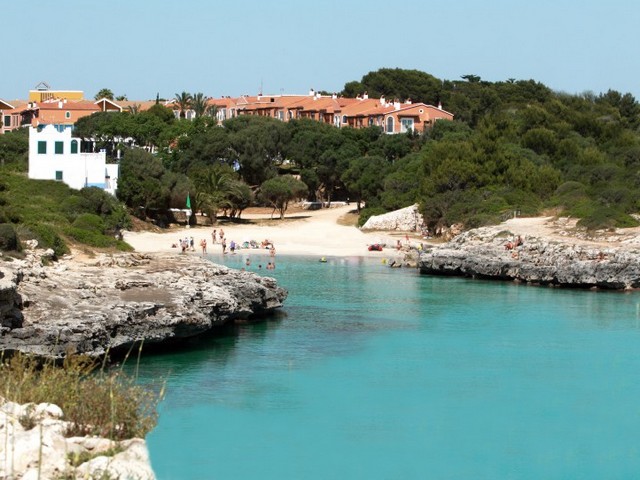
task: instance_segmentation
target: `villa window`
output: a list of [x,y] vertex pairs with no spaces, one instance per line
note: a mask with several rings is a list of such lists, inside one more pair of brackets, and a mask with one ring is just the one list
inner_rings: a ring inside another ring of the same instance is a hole
[[71,149],[70,147],[71,154],[77,154],[78,152],[78,144],[77,140],[72,140],[71,143]]
[[46,141],[38,141],[38,154],[46,154],[47,152],[47,145]]
[[401,132],[406,132],[410,130],[413,130],[414,126],[414,122],[412,118],[404,118],[402,119],[401,120]]
[[61,171],[56,171],[55,174],[55,180],[58,181],[62,181],[63,179],[63,172]]
[[386,125],[386,133],[393,133],[394,131],[394,121],[393,117],[388,117],[387,120]]
[[64,153],[63,142],[61,141],[56,141],[55,144],[55,154],[62,154]]
[[345,124],[347,124],[347,116],[345,115],[343,115],[342,119],[342,123]]
[[9,115],[5,115],[4,118],[4,126],[6,127],[10,127],[11,125],[11,116]]
[[70,119],[71,117],[71,112],[67,111],[65,113],[65,117],[66,119]]

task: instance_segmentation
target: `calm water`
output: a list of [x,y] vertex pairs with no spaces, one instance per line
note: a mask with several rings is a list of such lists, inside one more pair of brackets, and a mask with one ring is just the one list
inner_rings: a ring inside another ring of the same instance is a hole
[[[277,271],[261,271],[276,277],[290,292],[283,319],[239,328],[236,335],[194,343],[189,351],[146,357],[140,366],[142,379],[168,378],[159,424],[148,438],[153,467],[160,480],[177,479],[569,479],[638,478],[640,467],[640,295],[561,290],[512,284],[420,276],[412,271],[386,268],[378,261],[330,259],[325,265],[314,259],[279,257]],[[243,259],[237,255],[224,261],[239,267]]]

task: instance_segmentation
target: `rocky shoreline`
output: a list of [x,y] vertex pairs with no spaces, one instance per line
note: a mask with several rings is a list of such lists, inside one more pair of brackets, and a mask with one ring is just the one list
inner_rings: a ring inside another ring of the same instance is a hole
[[421,274],[464,276],[476,278],[518,281],[539,285],[547,285],[580,288],[593,288],[611,290],[628,290],[640,287],[640,250],[627,246],[588,244],[554,240],[533,236],[523,236],[521,245],[516,246],[518,235],[506,230],[497,231],[493,226],[467,231],[445,244],[430,249],[421,254],[418,267]]
[[67,258],[55,263],[47,262],[47,252],[29,249],[25,259],[0,263],[0,350],[24,352],[50,358],[61,358],[70,353],[98,356],[128,350],[134,343],[143,341],[145,345],[165,345],[202,334],[229,323],[252,321],[272,314],[282,305],[288,294],[274,279],[217,265],[195,255],[101,254],[84,263]]
[[[273,314],[283,304],[288,292],[277,285],[275,279],[216,265],[196,255],[101,254],[88,261],[66,258],[58,262],[51,262],[53,251],[41,251],[31,244],[24,259],[16,260],[0,257],[0,350],[7,352],[18,351],[56,360],[70,354],[96,356],[127,351],[135,344],[162,346],[203,334],[229,323],[253,321]],[[152,480],[155,476],[152,470],[145,441],[140,438],[117,442],[91,437],[65,438],[66,425],[62,411],[54,405],[19,405],[0,399],[0,428],[7,436],[0,449],[0,477],[5,478],[53,478],[63,474],[67,478],[135,478]],[[70,464],[69,453],[91,457],[76,468]],[[28,411],[39,428],[25,428],[20,424]]]

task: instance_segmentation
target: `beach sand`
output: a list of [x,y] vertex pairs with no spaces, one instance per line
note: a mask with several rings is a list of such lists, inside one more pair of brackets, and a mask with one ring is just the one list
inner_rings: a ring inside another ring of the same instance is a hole
[[[212,244],[211,230],[223,228],[227,242],[227,252],[232,239],[239,245],[246,241],[254,240],[259,243],[266,239],[274,243],[277,255],[303,255],[323,257],[352,257],[397,258],[399,254],[395,248],[383,248],[383,251],[368,251],[368,245],[378,243],[396,245],[397,239],[406,244],[405,234],[398,232],[363,232],[354,226],[339,225],[338,220],[353,210],[353,206],[348,205],[328,209],[296,211],[286,215],[282,221],[276,218],[271,220],[270,210],[253,213],[242,213],[242,223],[223,221],[214,226],[203,226],[187,228],[172,228],[161,233],[124,231],[124,240],[140,252],[179,252],[180,248],[171,248],[183,237],[193,237],[197,254],[201,252],[200,243],[201,239],[207,239],[207,253],[222,253],[221,243]],[[414,235],[409,241],[415,246],[422,240]],[[240,253],[246,253],[252,250],[241,249]]]
[[[246,241],[254,240],[259,243],[268,238],[275,246],[277,255],[297,255],[327,257],[370,257],[384,259],[399,259],[405,252],[398,252],[395,247],[399,239],[406,246],[405,232],[363,232],[354,226],[340,225],[339,220],[354,210],[348,205],[320,210],[293,210],[282,219],[271,219],[270,209],[252,209],[243,214],[240,222],[222,220],[214,227],[171,228],[158,233],[145,231],[135,232],[124,231],[124,239],[139,252],[179,252],[180,248],[172,248],[172,244],[177,244],[182,237],[194,237],[195,251],[200,254],[200,239],[207,238],[207,253],[222,253],[220,242],[212,245],[211,231],[224,229],[228,250],[231,239],[240,245]],[[619,229],[614,232],[601,232],[596,236],[588,235],[576,228],[576,219],[549,217],[526,217],[507,220],[490,228],[496,231],[507,230],[519,235],[543,237],[548,240],[572,244],[586,244],[599,247],[636,248],[640,245],[640,228]],[[409,234],[409,243],[415,247],[420,243],[427,245],[435,243],[424,239],[416,234]],[[380,251],[369,251],[368,246],[376,243],[389,246]],[[252,250],[242,249],[244,255]]]

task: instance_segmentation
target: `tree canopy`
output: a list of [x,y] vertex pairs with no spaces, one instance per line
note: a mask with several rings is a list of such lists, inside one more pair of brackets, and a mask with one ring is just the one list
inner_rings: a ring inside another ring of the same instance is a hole
[[[239,211],[252,199],[251,192],[283,192],[288,188],[284,181],[268,182],[291,173],[307,187],[305,197],[314,201],[353,200],[362,209],[361,221],[374,212],[382,212],[418,202],[429,226],[435,231],[453,223],[475,226],[498,221],[517,210],[526,215],[552,211],[585,219],[586,226],[610,224],[600,219],[610,217],[615,225],[634,223],[632,215],[640,208],[640,108],[633,95],[612,90],[598,95],[587,92],[576,96],[554,91],[535,80],[486,81],[471,72],[453,80],[443,80],[417,70],[381,69],[346,84],[342,94],[352,96],[367,92],[369,96],[438,104],[455,115],[455,121],[438,121],[424,134],[385,135],[377,126],[363,129],[338,128],[312,120],[281,121],[267,117],[244,115],[226,120],[221,127],[206,113],[204,94],[175,94],[180,109],[193,108],[199,113],[194,121],[174,117],[173,112],[158,104],[146,112],[112,114],[103,112],[80,120],[76,127],[77,134],[106,144],[144,147],[154,153],[135,160],[148,166],[147,170],[123,158],[123,172],[134,175],[133,186],[121,184],[125,200],[131,207],[184,204],[177,190],[200,187],[203,205],[230,205],[234,197]],[[216,189],[200,182],[211,173],[227,179]],[[272,206],[276,197],[260,194],[256,199]],[[213,192],[226,192],[217,200]],[[141,197],[144,188],[150,193]]]

